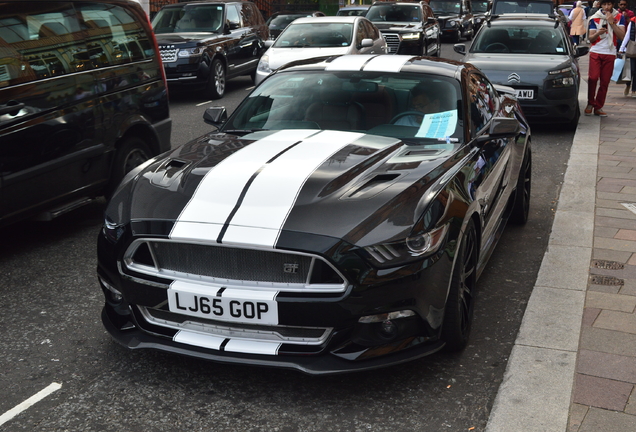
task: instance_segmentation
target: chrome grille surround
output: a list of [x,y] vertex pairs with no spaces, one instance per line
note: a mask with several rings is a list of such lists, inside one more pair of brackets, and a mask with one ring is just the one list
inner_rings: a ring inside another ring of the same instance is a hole
[[399,50],[399,48],[401,40],[400,36],[396,34],[386,34],[382,33],[382,35],[387,44],[387,53],[392,54],[396,54]]
[[222,322],[187,316],[166,311],[141,306],[137,306],[140,312],[146,321],[155,325],[180,330],[187,330],[208,335],[236,339],[278,342],[299,345],[321,345],[328,339],[334,328],[279,326],[272,326]]
[[[131,244],[124,255],[123,264],[126,268],[135,272],[151,276],[204,284],[221,284],[232,288],[257,289],[285,292],[318,293],[343,293],[348,285],[346,278],[328,262],[319,256],[303,253],[272,249],[259,249],[203,243],[187,243],[166,239],[138,239]],[[310,283],[313,271],[318,261],[327,266],[340,278],[340,283]],[[147,245],[152,257],[153,265],[137,262],[134,258],[136,252],[143,245]],[[285,273],[286,266],[293,269],[297,264],[297,273]],[[210,262],[222,262],[215,268],[208,266]],[[280,270],[274,272],[275,266]]]
[[178,49],[174,48],[166,49],[167,48],[163,48],[161,49],[160,50],[160,54],[162,62],[166,63],[167,62],[175,62],[177,59],[177,55]]

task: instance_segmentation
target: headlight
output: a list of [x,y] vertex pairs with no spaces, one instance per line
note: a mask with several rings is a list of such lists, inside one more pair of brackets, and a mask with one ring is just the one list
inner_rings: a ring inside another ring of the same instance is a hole
[[203,50],[200,46],[196,48],[192,48],[184,49],[179,50],[177,54],[179,58],[184,58],[198,56],[202,54]]
[[480,24],[481,22],[481,18],[476,18],[475,21],[475,23]]
[[564,75],[556,78],[551,79],[551,86],[554,88],[570,87],[575,85],[575,79],[573,69],[570,67],[562,69],[549,71],[549,75]]
[[443,226],[422,234],[415,235],[396,242],[378,244],[370,246],[364,248],[368,258],[376,265],[380,267],[386,267],[395,266],[419,259],[437,252],[442,244],[446,234],[448,225]]
[[452,28],[457,27],[459,26],[459,22],[454,20],[449,20],[451,21],[447,21],[446,26],[446,27],[450,27]]
[[408,40],[419,39],[420,35],[420,33],[407,33],[402,35],[402,39],[404,40]]
[[268,74],[272,72],[270,67],[269,64],[269,59],[268,55],[263,55],[260,60],[257,67],[257,70]]

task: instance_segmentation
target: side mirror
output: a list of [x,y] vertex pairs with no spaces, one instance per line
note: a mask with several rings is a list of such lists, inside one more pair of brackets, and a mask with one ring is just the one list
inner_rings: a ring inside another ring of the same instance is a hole
[[436,22],[437,22],[435,17],[433,16],[429,16],[427,19],[427,23],[430,24],[436,24]]
[[465,44],[455,44],[453,47],[454,51],[462,55],[465,55],[466,53],[466,48]]
[[229,30],[235,30],[239,28],[240,28],[240,24],[235,22],[230,22],[229,25]]
[[275,40],[267,39],[269,40],[264,41],[264,44],[265,48],[268,48],[272,46],[275,42]]
[[518,120],[516,118],[498,117],[494,117],[490,124],[489,132],[476,138],[475,143],[479,144],[495,139],[508,138],[512,138],[518,135],[521,130]]
[[575,52],[574,56],[576,57],[580,57],[585,55],[588,54],[589,50],[589,47],[587,46],[577,46]]
[[222,125],[227,121],[227,112],[225,107],[208,107],[205,111],[203,115],[204,123],[212,125],[218,128]]
[[363,39],[358,47],[359,48],[363,48],[372,47],[373,45],[373,40],[370,38],[366,38],[364,39]]

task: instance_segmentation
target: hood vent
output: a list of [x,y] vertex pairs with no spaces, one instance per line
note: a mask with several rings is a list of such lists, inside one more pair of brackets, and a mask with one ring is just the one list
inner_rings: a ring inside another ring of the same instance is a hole
[[346,196],[347,199],[368,198],[381,192],[393,183],[401,174],[379,174],[368,180],[360,187],[356,189],[351,193]]
[[179,178],[181,174],[190,163],[175,159],[170,159],[158,167],[153,174],[151,178],[151,184],[161,187],[168,188]]

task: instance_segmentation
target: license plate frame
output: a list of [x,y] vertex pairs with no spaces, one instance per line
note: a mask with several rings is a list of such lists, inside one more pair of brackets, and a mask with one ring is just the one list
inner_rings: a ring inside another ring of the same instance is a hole
[[515,92],[517,99],[522,100],[533,100],[534,98],[534,89],[515,89]]
[[185,283],[181,283],[176,286],[174,284],[167,290],[168,300],[168,307],[171,312],[201,318],[229,322],[245,323],[263,325],[278,325],[278,304],[275,299],[276,292],[237,289],[228,289],[224,287],[210,287]]

